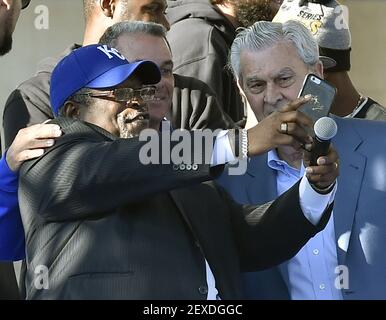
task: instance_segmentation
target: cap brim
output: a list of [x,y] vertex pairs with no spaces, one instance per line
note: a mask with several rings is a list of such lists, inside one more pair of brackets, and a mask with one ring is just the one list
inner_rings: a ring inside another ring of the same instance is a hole
[[335,67],[337,64],[337,62],[333,59],[329,57],[325,56],[319,56],[319,58],[323,65],[324,70],[326,70]]
[[130,77],[134,75],[138,76],[142,84],[146,85],[155,84],[159,82],[161,78],[160,70],[156,64],[150,61],[141,61],[132,63],[119,66],[112,69],[106,72],[85,85],[85,87],[94,89],[103,88],[113,87],[118,85],[124,82]]
[[30,0],[28,1],[22,1],[22,9],[24,9],[28,7],[30,3]]

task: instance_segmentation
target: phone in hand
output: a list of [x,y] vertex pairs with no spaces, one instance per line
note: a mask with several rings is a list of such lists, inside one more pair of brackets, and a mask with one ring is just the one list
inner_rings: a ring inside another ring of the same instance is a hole
[[[302,112],[311,118],[315,122],[322,117],[328,116],[336,94],[337,90],[334,86],[325,80],[320,78],[313,74],[308,74],[305,78],[302,88],[298,96],[299,97],[305,96],[309,94],[312,96],[310,100],[299,108],[298,110]],[[309,133],[310,135],[314,136],[313,128]]]

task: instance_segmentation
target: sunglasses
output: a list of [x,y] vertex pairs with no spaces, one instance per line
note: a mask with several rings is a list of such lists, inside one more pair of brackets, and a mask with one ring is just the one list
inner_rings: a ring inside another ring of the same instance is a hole
[[107,91],[101,91],[97,93],[89,93],[77,94],[80,95],[85,95],[96,98],[104,98],[102,97],[110,98],[118,102],[129,102],[140,97],[144,102],[150,101],[154,100],[156,92],[156,86],[147,86],[139,89],[127,88],[118,88],[113,90]]

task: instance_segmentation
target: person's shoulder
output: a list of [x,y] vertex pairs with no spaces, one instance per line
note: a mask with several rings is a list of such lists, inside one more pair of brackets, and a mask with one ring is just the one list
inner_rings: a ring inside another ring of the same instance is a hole
[[35,75],[24,81],[12,92],[7,100],[6,107],[12,104],[15,100],[22,99],[42,108],[46,107],[50,113],[49,98],[50,82],[51,74],[53,70],[57,64],[61,59],[72,51],[79,47],[79,45],[74,44],[65,49],[62,53],[55,57],[49,57],[44,59],[38,63],[37,68]]
[[377,139],[378,143],[386,144],[386,139],[380,138],[386,136],[386,122],[384,121],[364,119],[348,118],[334,117],[334,119],[337,123],[338,127],[338,134],[345,139],[352,138],[354,132],[365,141],[368,141],[368,139]]

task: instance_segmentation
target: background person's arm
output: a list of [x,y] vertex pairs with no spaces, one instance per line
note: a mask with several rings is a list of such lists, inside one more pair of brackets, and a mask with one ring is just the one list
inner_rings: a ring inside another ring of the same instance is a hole
[[19,211],[17,190],[18,188],[18,174],[10,170],[4,156],[0,161],[0,261],[15,261],[23,259],[25,254],[24,251],[24,231]]
[[24,248],[24,231],[19,211],[18,196],[18,171],[23,161],[38,157],[44,153],[44,148],[54,144],[54,139],[62,134],[59,125],[45,124],[41,124],[32,126],[28,128],[20,130],[10,147],[0,161],[0,260],[5,261],[15,261],[23,259],[25,255]]

